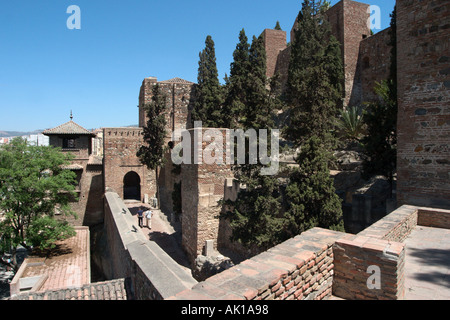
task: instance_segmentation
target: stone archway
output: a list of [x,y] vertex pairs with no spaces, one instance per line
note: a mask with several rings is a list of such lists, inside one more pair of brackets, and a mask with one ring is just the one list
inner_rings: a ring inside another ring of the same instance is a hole
[[135,172],[134,171],[130,171],[124,176],[123,183],[123,194],[124,200],[141,200],[141,188],[140,184],[141,180],[139,175]]

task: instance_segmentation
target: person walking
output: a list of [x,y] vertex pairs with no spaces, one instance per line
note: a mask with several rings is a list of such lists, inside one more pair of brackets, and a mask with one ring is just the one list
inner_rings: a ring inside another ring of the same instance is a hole
[[142,207],[140,207],[138,211],[138,224],[141,229],[143,226],[143,218],[144,214],[143,214],[144,212]]
[[153,212],[150,209],[145,212],[146,222],[148,228],[151,229],[151,220]]

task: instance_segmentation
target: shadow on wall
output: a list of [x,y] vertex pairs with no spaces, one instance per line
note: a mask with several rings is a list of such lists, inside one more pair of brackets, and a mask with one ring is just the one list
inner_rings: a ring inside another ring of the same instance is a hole
[[103,183],[103,179],[102,175],[97,175],[92,177],[87,201],[86,203],[85,212],[83,220],[83,225],[88,226],[96,225],[102,223],[103,223],[103,189],[104,191]]

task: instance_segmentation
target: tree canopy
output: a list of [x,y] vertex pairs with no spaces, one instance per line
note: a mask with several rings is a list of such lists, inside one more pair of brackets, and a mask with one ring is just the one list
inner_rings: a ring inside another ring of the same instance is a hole
[[[74,235],[74,229],[62,218],[69,215],[77,217],[70,207],[70,199],[77,199],[76,188],[76,175],[73,171],[63,168],[70,163],[71,157],[67,154],[54,147],[28,145],[26,140],[19,138],[14,138],[9,145],[0,146],[0,253],[7,253],[12,252],[14,258],[17,247],[21,245],[28,249],[35,247],[46,249],[54,247],[55,241],[64,239]],[[55,213],[61,214],[61,218],[55,219]],[[16,269],[15,259],[13,259],[12,266]]]

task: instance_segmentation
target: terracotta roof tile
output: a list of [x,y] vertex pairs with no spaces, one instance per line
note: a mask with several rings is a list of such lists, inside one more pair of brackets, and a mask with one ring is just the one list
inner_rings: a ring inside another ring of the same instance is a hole
[[10,298],[10,300],[127,300],[127,294],[125,286],[125,279],[117,279],[108,281],[89,284],[76,288],[69,288],[65,289],[41,292],[33,292],[20,294]]
[[72,121],[63,124],[59,126],[52,129],[48,129],[43,132],[44,135],[57,135],[61,134],[70,135],[90,135],[94,136],[96,135],[92,132],[82,127],[76,123]]

